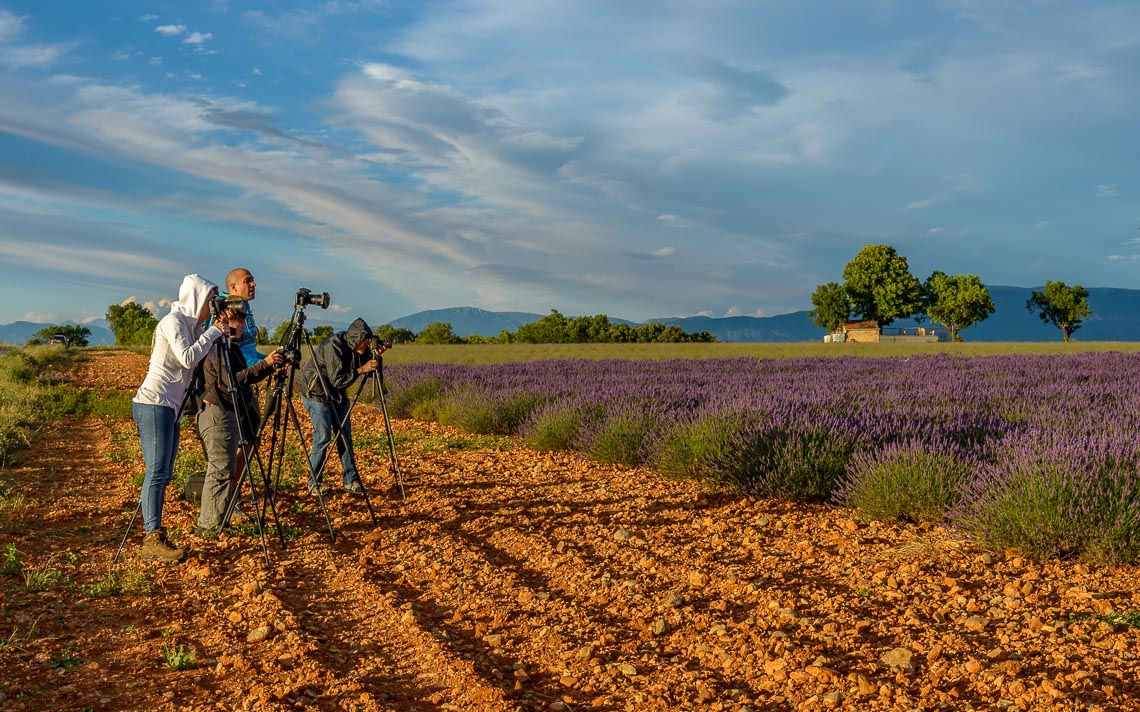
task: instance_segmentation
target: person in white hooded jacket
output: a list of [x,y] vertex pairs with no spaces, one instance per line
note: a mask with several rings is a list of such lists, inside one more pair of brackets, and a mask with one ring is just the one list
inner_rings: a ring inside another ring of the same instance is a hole
[[162,513],[166,489],[171,477],[179,440],[179,421],[182,405],[195,367],[209,351],[213,342],[224,334],[218,326],[203,329],[210,314],[210,301],[218,292],[218,285],[192,273],[184,278],[180,287],[178,300],[172,304],[170,312],[159,321],[154,332],[148,372],[132,401],[133,417],[138,427],[145,469],[141,495],[141,505],[145,534],[140,554],[144,558],[179,562],[187,551],[170,543],[162,526]]

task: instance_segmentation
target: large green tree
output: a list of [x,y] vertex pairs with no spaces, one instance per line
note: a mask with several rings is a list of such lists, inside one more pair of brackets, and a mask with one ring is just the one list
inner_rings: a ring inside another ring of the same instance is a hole
[[456,344],[463,343],[463,339],[452,332],[453,327],[451,323],[447,322],[433,322],[426,325],[423,330],[418,333],[415,339],[415,343],[426,344]]
[[64,335],[72,346],[88,346],[91,332],[87,326],[66,324],[48,326],[36,332],[29,344],[44,344],[49,343],[52,337],[58,334]]
[[843,273],[846,290],[854,313],[863,319],[874,320],[881,328],[895,320],[909,317],[921,311],[923,306],[922,284],[910,273],[906,258],[898,255],[893,247],[886,245],[866,245],[846,266]]
[[105,315],[110,329],[115,336],[117,345],[149,345],[152,340],[154,331],[157,325],[157,320],[147,308],[136,302],[131,301],[123,304],[109,306]]
[[834,282],[824,284],[818,285],[811,298],[812,303],[815,308],[809,312],[809,316],[815,324],[829,332],[835,332],[850,318],[851,304],[844,285]]
[[1069,286],[1060,281],[1047,281],[1043,291],[1034,290],[1025,307],[1030,313],[1037,312],[1042,321],[1058,327],[1062,332],[1064,342],[1069,342],[1072,333],[1079,329],[1082,321],[1092,313],[1087,300],[1089,294],[1088,290],[1079,285]]
[[959,331],[985,319],[996,310],[994,303],[986,287],[976,275],[948,275],[940,271],[935,271],[924,283],[925,309],[926,315],[934,322],[942,325],[949,331],[951,340],[962,341]]
[[415,340],[416,336],[412,330],[405,328],[398,328],[394,327],[390,324],[385,324],[374,328],[374,334],[383,341],[391,341],[394,343],[411,343]]

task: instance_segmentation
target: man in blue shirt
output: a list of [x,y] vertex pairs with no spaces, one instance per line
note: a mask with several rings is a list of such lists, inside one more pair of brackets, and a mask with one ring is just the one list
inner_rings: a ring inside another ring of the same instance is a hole
[[[246,304],[246,326],[237,344],[245,357],[247,367],[252,367],[265,357],[257,349],[258,332],[253,313]],[[239,296],[247,302],[251,302],[255,297],[256,283],[253,276],[249,270],[244,268],[235,268],[228,273],[225,280],[229,295]]]

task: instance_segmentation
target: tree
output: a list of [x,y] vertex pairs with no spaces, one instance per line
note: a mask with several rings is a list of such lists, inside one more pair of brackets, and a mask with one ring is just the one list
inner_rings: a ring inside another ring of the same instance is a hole
[[415,333],[409,329],[403,328],[396,328],[389,324],[384,324],[374,329],[374,334],[383,341],[391,341],[394,343],[410,343],[414,341],[416,337]]
[[58,334],[67,337],[69,344],[73,346],[88,346],[91,332],[87,326],[65,324],[48,326],[38,331],[28,343],[30,345],[39,345],[50,343],[52,337]]
[[280,324],[275,330],[273,334],[271,343],[281,345],[283,345],[283,339],[285,339],[293,322],[287,320],[280,323]]
[[117,345],[149,345],[152,340],[154,331],[157,325],[157,320],[147,308],[136,302],[132,301],[122,304],[109,306],[105,315],[110,329],[115,336]]
[[893,247],[886,245],[866,245],[846,266],[842,275],[853,312],[864,319],[873,320],[881,327],[897,319],[909,317],[922,310],[923,303],[922,286],[916,278],[910,274],[906,258],[898,255]]
[[314,344],[318,344],[322,342],[327,338],[332,336],[335,332],[334,327],[326,324],[315,327],[312,332],[312,340]]
[[453,334],[451,322],[432,322],[425,326],[423,330],[418,333],[415,339],[415,343],[426,344],[456,344],[463,343],[463,339]]
[[1092,314],[1087,301],[1089,291],[1078,284],[1071,287],[1060,281],[1047,281],[1043,292],[1034,290],[1030,298],[1026,303],[1026,308],[1030,313],[1037,312],[1042,321],[1055,326],[1061,329],[1064,342],[1069,342],[1071,334],[1080,328],[1082,320]]
[[268,344],[268,329],[264,326],[258,326],[256,336],[258,344]]
[[952,341],[962,341],[959,331],[985,319],[994,312],[995,306],[988,290],[977,276],[971,274],[951,276],[936,270],[926,281],[924,285],[925,309],[927,316],[933,321],[944,326],[949,332]]
[[851,310],[851,303],[844,285],[834,282],[818,285],[811,298],[812,303],[815,309],[809,312],[809,316],[815,324],[831,333],[835,332],[849,319]]

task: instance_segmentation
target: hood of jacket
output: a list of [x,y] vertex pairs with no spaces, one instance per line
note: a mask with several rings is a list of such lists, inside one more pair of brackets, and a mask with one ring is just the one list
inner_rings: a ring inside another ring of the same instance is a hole
[[219,289],[218,285],[196,274],[191,274],[184,277],[179,289],[179,299],[171,305],[171,311],[180,314],[197,319],[203,306],[211,296],[211,292],[216,293]]
[[355,349],[362,340],[372,337],[372,331],[368,324],[361,318],[356,318],[349,326],[345,333],[345,339],[350,349]]

